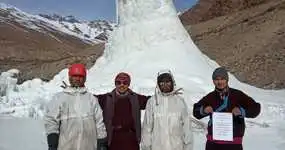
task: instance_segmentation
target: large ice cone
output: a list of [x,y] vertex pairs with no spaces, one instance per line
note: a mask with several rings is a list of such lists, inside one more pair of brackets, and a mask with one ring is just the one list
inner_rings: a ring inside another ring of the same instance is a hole
[[[156,73],[162,69],[170,69],[176,76],[178,83],[184,83],[196,85],[209,85],[209,89],[211,86],[211,74],[213,70],[217,65],[214,63],[209,64],[208,58],[203,55],[196,46],[178,18],[177,13],[172,0],[117,0],[117,10],[118,26],[113,32],[107,44],[103,56],[96,62],[95,66],[90,71],[91,75],[89,80],[98,85],[109,87],[113,82],[113,78],[115,74],[121,71],[129,72],[133,78],[132,82],[135,89],[142,82],[150,82],[149,86],[154,87],[154,82],[146,80],[152,78],[155,80]],[[206,74],[201,78],[200,74]],[[195,65],[199,63],[199,67]]]

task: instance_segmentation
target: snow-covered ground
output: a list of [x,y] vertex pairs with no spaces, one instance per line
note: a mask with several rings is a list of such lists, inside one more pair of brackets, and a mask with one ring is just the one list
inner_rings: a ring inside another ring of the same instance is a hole
[[3,116],[1,117],[0,118],[0,149],[3,150],[45,150],[47,149],[46,138],[44,131],[44,127],[42,122],[38,120],[35,120],[27,118],[19,118],[7,117]]
[[[129,72],[132,77],[131,88],[137,92],[150,95],[154,93],[155,83],[157,72],[162,69],[170,69],[173,73],[179,87],[184,88],[184,96],[187,101],[190,111],[192,110],[192,105],[214,88],[212,82],[211,76],[214,69],[220,65],[201,53],[183,27],[178,18],[172,2],[168,0],[136,0],[125,3],[118,3],[120,24],[113,32],[103,55],[88,72],[87,82],[87,86],[93,93],[102,93],[110,91],[114,88],[113,81],[114,77],[118,72],[123,71]],[[36,79],[27,82],[19,86],[19,92],[9,92],[7,96],[1,98],[9,102],[0,105],[0,111],[14,117],[29,117],[36,118],[37,121],[28,121],[24,119],[20,120],[13,119],[9,121],[0,118],[0,122],[7,122],[0,126],[1,131],[11,130],[10,135],[0,134],[0,139],[14,135],[14,136],[23,135],[29,131],[28,137],[32,141],[31,145],[24,141],[22,148],[27,149],[34,144],[38,146],[38,150],[43,149],[42,142],[45,137],[42,137],[43,130],[41,120],[43,114],[44,106],[50,99],[53,94],[61,90],[60,86],[62,81],[67,81],[67,70],[65,69],[56,76],[48,84]],[[241,90],[251,96],[262,105],[262,110],[260,115],[255,119],[247,119],[247,127],[244,142],[244,150],[283,150],[285,134],[285,90],[264,90],[256,88],[240,82],[232,75],[230,75],[230,86]],[[195,129],[195,149],[200,150],[204,149],[205,137],[205,132],[201,129]],[[0,140],[0,148],[11,146],[8,150],[17,150],[18,144],[8,145],[13,142],[3,142]],[[31,127],[23,127],[26,131],[19,129],[22,122],[30,124]],[[200,125],[207,122],[207,117],[199,123]],[[9,122],[19,125],[9,126]],[[29,140],[27,139],[18,139],[21,140]]]

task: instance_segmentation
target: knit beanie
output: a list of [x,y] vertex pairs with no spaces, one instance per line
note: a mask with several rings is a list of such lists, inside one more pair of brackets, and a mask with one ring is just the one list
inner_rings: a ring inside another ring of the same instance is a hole
[[220,77],[228,81],[229,77],[227,71],[224,67],[218,67],[220,68],[216,68],[213,73],[212,75],[212,79],[214,80],[218,77]]

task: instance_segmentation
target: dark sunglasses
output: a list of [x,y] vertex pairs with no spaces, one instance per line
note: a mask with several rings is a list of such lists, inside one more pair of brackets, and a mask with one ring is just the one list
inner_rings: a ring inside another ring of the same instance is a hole
[[115,85],[129,85],[129,82],[127,81],[115,81]]
[[164,81],[157,83],[161,86],[169,86],[173,83],[170,81]]

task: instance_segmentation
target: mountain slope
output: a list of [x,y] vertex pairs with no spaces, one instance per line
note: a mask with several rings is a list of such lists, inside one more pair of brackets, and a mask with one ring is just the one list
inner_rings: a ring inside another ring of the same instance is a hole
[[254,7],[255,6],[268,2],[270,0],[199,0],[193,7],[183,13],[180,17],[184,25],[196,24],[202,22],[213,19],[214,18],[230,14],[231,13],[235,12]]
[[279,0],[277,1],[270,1],[250,8],[235,12],[200,23],[185,27],[188,29],[188,30],[194,41],[198,46],[206,55],[215,60],[221,65],[226,66],[239,80],[261,88],[278,89],[285,88],[285,45],[284,41],[285,33],[285,0]]
[[[104,48],[104,42],[108,32],[112,30],[111,24],[107,29],[107,22],[101,21],[85,22],[81,23],[75,22],[72,23],[64,21],[72,21],[70,20],[66,20],[59,22],[53,18],[50,20],[37,16],[25,13],[14,7],[6,5],[0,3],[0,61],[0,71],[5,71],[12,68],[16,68],[21,71],[20,82],[21,83],[25,80],[37,77],[47,80],[51,79],[55,74],[71,63],[78,62],[86,63],[90,67],[102,53]],[[83,32],[79,34],[68,30],[69,25],[78,27],[78,31]],[[90,29],[91,33],[86,33],[83,29]],[[84,33],[88,34],[88,36],[82,35]],[[63,28],[59,25],[66,25]],[[88,28],[86,26],[88,23]]]
[[78,21],[75,17],[71,16],[63,17],[59,15],[53,14],[55,15],[47,15],[43,14],[37,15],[32,15],[24,12],[12,6],[0,2],[0,18],[1,22],[16,22],[27,28],[35,30],[44,33],[48,34],[50,32],[57,32],[63,34],[67,34],[83,40],[83,41],[88,42],[97,43],[102,40],[95,38],[102,33],[107,34],[112,30],[112,28],[114,25],[106,21],[100,21],[102,20],[94,21]]
[[87,44],[78,39],[68,35],[63,35],[55,32],[47,34],[39,34],[39,32],[29,29],[23,28],[22,26],[15,24],[12,26],[5,23],[0,24],[0,32],[1,30],[0,39],[0,71],[4,71],[13,68],[18,68],[21,72],[20,83],[25,80],[30,79],[37,77],[41,78],[45,80],[50,79],[58,72],[64,68],[69,64],[78,61],[88,64],[89,68],[91,66],[91,62],[95,62],[96,58],[102,54],[104,48],[104,44],[99,44],[93,45]]

